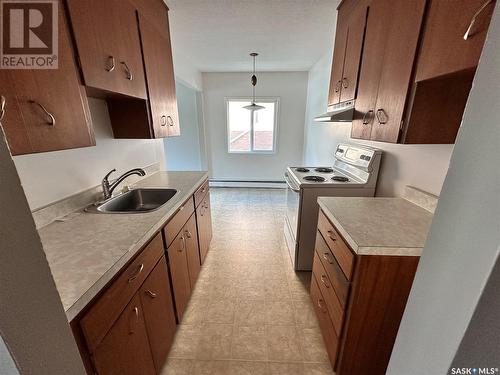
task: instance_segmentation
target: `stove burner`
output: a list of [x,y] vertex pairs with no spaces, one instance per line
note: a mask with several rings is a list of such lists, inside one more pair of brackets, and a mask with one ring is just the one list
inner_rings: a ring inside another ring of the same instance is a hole
[[333,171],[333,169],[328,167],[320,167],[315,169],[316,172],[325,173],[332,173]]
[[306,176],[305,175],[304,180],[309,181],[320,182],[324,182],[325,180],[325,178],[320,176],[310,175],[311,176]]
[[350,180],[346,177],[342,176],[336,176],[332,177],[332,180],[342,182],[347,182]]
[[295,171],[300,172],[309,172],[310,170],[308,168],[300,167],[295,169],[297,170]]

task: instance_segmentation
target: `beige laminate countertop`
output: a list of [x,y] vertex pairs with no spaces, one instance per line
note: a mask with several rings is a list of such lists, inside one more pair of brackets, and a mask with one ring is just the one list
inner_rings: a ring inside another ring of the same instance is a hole
[[319,197],[318,202],[322,210],[346,241],[353,251],[361,255],[420,256],[426,240],[433,217],[432,213],[402,198],[341,197]]
[[163,188],[172,188],[178,190],[177,194],[160,209],[147,213],[120,214],[87,213],[82,211],[69,215],[66,221],[56,221],[40,229],[39,233],[68,321],[72,320],[99,292],[116,274],[162,227],[165,223],[179,208],[182,204],[208,176],[206,172],[158,172],[134,184],[134,187]]

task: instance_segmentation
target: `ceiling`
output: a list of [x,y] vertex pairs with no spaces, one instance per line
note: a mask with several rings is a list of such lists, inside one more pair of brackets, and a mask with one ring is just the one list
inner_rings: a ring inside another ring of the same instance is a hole
[[174,61],[187,61],[197,70],[203,72],[226,72],[249,71],[251,67],[250,52],[258,52],[257,71],[307,71],[326,53],[332,48],[338,0],[166,0],[169,7],[170,26]]

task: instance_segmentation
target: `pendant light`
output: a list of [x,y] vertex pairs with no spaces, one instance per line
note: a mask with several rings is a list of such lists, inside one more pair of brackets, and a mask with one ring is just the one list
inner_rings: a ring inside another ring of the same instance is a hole
[[256,68],[256,57],[259,54],[254,52],[249,54],[252,56],[253,60],[253,74],[251,78],[252,89],[253,91],[252,100],[251,104],[243,107],[244,108],[251,111],[256,111],[265,108],[265,107],[256,104],[255,101],[255,87],[257,83]]

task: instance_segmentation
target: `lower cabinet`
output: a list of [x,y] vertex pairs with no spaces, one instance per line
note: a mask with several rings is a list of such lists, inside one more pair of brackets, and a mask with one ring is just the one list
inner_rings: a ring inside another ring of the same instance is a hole
[[94,364],[97,374],[101,375],[132,374],[154,375],[156,373],[149,345],[145,323],[144,314],[139,296],[136,294],[114,324],[103,340],[97,347],[93,354]]
[[196,214],[198,229],[198,235],[200,254],[201,263],[203,264],[209,248],[212,237],[212,224],[211,215],[210,194],[208,191],[201,203],[196,209]]
[[159,374],[163,365],[166,361],[176,330],[176,323],[170,285],[165,257],[163,256],[142,286],[139,293],[142,307],[144,311],[144,316],[152,354],[154,365]]
[[358,255],[351,250],[324,214],[320,212],[313,267],[313,275],[311,279],[311,296],[332,367],[337,375],[381,375],[385,374],[397,333],[419,260],[417,256]]
[[191,282],[189,274],[188,261],[187,254],[186,237],[182,229],[167,250],[168,259],[173,291],[178,322],[180,323],[191,293]]

